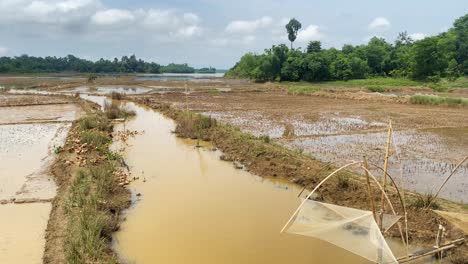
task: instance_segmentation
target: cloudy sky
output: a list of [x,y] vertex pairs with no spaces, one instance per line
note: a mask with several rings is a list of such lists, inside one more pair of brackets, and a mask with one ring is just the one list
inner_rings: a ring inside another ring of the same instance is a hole
[[435,34],[448,29],[456,18],[468,13],[468,2],[464,0],[394,0],[390,1],[378,0],[281,0],[169,0],[161,1],[139,0],[0,0],[0,56],[14,56],[25,54],[40,56],[63,56],[70,54],[89,59],[95,60],[101,57],[110,58],[133,54],[140,58],[164,64],[171,62],[186,62],[197,67],[206,66],[214,66],[218,68],[229,68],[246,52],[260,52],[273,44],[288,43],[284,27],[289,18],[296,17],[302,24],[302,29],[299,33],[296,46],[304,47],[309,40],[321,40],[325,47],[340,47],[344,44],[362,44],[375,34],[392,42],[400,31],[406,31],[416,39]]

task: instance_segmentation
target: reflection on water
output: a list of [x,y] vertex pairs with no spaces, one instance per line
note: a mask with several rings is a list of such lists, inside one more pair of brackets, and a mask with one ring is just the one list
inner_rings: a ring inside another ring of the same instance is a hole
[[299,203],[297,196],[299,191],[295,186],[279,181],[275,181],[256,177],[247,172],[235,169],[231,163],[220,161],[218,152],[211,151],[210,147],[194,148],[195,142],[179,139],[169,132],[175,128],[173,122],[150,110],[136,107],[138,117],[126,124],[126,129],[144,131],[144,133],[130,140],[130,146],[124,156],[134,176],[141,178],[130,186],[131,191],[141,194],[141,198],[128,212],[120,231],[115,234],[115,247],[120,256],[131,263],[322,263],[365,263],[365,260],[337,247],[315,239],[301,236],[279,233],[282,226]]

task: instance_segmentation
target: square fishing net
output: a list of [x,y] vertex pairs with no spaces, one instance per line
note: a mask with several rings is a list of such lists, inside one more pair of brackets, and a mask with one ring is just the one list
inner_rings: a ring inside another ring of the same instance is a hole
[[312,237],[326,241],[360,256],[376,263],[398,263],[380,231],[378,226],[373,217],[372,212],[318,202],[311,200],[307,200],[298,213],[290,226],[288,227],[287,232]]

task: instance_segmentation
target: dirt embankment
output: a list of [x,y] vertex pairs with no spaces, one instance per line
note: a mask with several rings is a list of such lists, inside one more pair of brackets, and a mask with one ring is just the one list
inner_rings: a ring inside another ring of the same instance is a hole
[[[238,128],[220,123],[213,119],[191,112],[186,112],[172,107],[168,104],[162,103],[153,97],[133,97],[136,102],[149,106],[161,112],[176,121],[177,127],[175,132],[181,137],[198,138],[213,142],[216,147],[223,151],[222,159],[243,164],[247,170],[259,176],[284,178],[302,186],[312,187],[337,168],[332,165],[327,164],[306,155],[285,148],[270,141],[269,137],[255,137],[249,134],[241,132]],[[432,211],[418,208],[416,195],[407,193],[408,228],[410,243],[429,245],[434,245],[439,224],[442,224],[447,230],[446,237],[447,241],[466,236],[463,232]],[[371,210],[365,183],[362,177],[348,171],[343,171],[322,186],[319,190],[319,198],[325,202],[367,210]],[[403,209],[395,189],[389,187],[389,196],[394,204],[396,212],[402,216]],[[381,203],[377,185],[372,184],[373,191],[376,205]],[[389,236],[400,238],[400,233],[396,226],[389,230]],[[443,206],[461,210],[462,206],[457,204],[444,201]],[[468,256],[468,248],[465,244],[459,251]]]
[[83,100],[78,100],[87,115],[73,124],[64,146],[51,169],[52,174],[58,186],[57,195],[52,202],[52,209],[46,232],[46,243],[43,263],[118,263],[117,257],[111,248],[111,234],[119,228],[120,213],[130,205],[130,192],[119,184],[119,179],[122,175],[119,157],[110,152],[108,148],[112,138],[112,127],[109,121],[101,113],[98,106]]

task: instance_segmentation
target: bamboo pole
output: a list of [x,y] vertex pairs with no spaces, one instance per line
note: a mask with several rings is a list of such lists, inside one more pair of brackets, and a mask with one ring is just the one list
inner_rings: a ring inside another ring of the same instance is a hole
[[377,221],[376,215],[376,211],[374,198],[372,194],[370,182],[369,172],[368,174],[367,169],[368,171],[368,166],[367,161],[365,155],[363,158],[363,165],[367,170],[365,170],[367,187],[368,196],[372,210],[373,216],[375,221]]
[[383,215],[385,211],[385,204],[383,194],[386,193],[387,177],[388,162],[390,150],[391,136],[392,129],[391,120],[389,122],[388,132],[387,135],[386,150],[385,154],[384,167],[383,184],[383,192],[381,198],[381,208],[382,212],[380,216],[380,228],[383,232]]
[[436,199],[442,189],[448,181],[452,176],[458,169],[468,158],[468,156],[467,156],[463,159],[462,159],[452,171],[450,175],[446,178],[434,196],[431,200],[429,204],[425,207],[425,210],[427,210],[432,204]]

